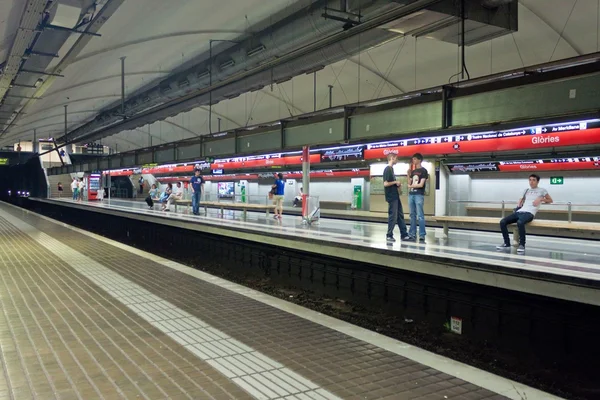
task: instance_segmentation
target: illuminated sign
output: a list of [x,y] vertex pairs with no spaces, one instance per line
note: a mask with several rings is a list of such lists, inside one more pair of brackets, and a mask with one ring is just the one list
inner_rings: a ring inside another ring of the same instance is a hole
[[384,158],[391,153],[396,154],[401,157],[408,157],[417,152],[426,155],[435,155],[465,153],[481,153],[531,149],[562,146],[573,146],[594,144],[600,142],[600,122],[595,120],[572,123],[556,124],[496,132],[487,132],[408,139],[388,142],[369,144],[365,152],[364,159],[377,159]]
[[508,172],[531,171],[549,171],[572,170],[588,170],[593,169],[600,170],[600,157],[576,157],[574,158],[551,159],[537,160],[503,161],[482,163],[454,164],[448,165],[451,173],[458,174],[466,174],[476,172]]
[[8,165],[9,163],[9,159],[7,158],[0,158],[0,165]]
[[363,159],[364,146],[355,146],[353,147],[347,148],[331,149],[321,151],[323,161],[342,161],[359,160]]

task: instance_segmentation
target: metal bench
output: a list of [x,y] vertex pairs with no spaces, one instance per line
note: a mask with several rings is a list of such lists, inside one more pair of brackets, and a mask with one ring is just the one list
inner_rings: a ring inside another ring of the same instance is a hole
[[[577,233],[587,238],[598,237],[600,234],[600,223],[576,222],[545,220],[534,220],[527,225],[527,229],[533,228],[534,232],[538,233],[555,233],[555,236],[562,236],[565,232]],[[435,216],[435,221],[442,224],[444,235],[448,235],[450,225],[457,227],[481,228],[485,229],[494,226],[499,230],[499,226],[500,218],[478,217],[450,216]],[[510,225],[513,231],[513,241],[518,244],[519,236],[517,224]]]

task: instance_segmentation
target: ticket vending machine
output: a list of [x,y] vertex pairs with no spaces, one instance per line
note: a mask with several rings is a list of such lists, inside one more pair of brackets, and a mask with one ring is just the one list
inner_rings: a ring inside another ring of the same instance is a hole
[[101,185],[101,181],[102,175],[100,174],[92,174],[87,178],[88,188],[88,200],[100,200],[103,196],[99,193],[102,189]]

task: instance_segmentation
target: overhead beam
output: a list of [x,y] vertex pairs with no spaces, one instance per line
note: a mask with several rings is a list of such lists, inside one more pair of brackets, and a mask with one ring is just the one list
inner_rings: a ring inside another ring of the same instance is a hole
[[59,55],[54,53],[50,53],[32,50],[27,50],[25,54],[25,57],[30,55],[46,57],[59,58]]
[[42,29],[49,30],[61,31],[65,32],[76,33],[85,35],[89,35],[99,37],[103,36],[99,34],[94,32],[81,31],[76,29],[72,29],[54,25],[50,24],[46,24]]
[[19,72],[35,74],[43,75],[47,76],[60,77],[64,77],[64,75],[60,74],[44,72],[45,71],[40,71],[25,69],[21,69]]
[[35,89],[38,87],[34,85],[29,85],[13,83],[12,85],[11,83],[11,87],[15,87],[30,88]]

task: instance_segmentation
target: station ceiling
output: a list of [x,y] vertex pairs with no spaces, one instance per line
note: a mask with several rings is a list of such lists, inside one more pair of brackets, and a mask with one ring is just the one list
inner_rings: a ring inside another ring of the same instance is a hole
[[[95,1],[73,0],[68,3],[79,7],[91,19],[112,1],[120,4],[98,29],[99,37],[88,37],[88,42],[73,51],[81,35],[73,33],[57,38],[62,44],[44,71],[51,71],[71,52],[71,60],[49,86],[33,89],[23,96],[33,98],[5,97],[3,102],[13,104],[18,109],[27,106],[11,126],[3,125],[4,107],[0,107],[0,144],[4,146],[32,138],[34,128],[38,138],[62,136],[64,129],[64,105],[68,105],[68,132],[90,122],[103,110],[118,103],[121,95],[121,57],[125,57],[125,90],[127,98],[160,82],[194,63],[208,53],[210,40],[241,40],[270,18],[279,19],[289,11],[307,8],[314,0],[210,0],[196,1],[174,0],[109,0]],[[286,118],[314,111],[329,107],[330,95],[333,106],[377,99],[460,80],[460,52],[457,45],[446,41],[393,32],[381,43],[363,48],[356,54],[331,63],[324,62],[324,67],[316,72],[316,97],[314,91],[315,75],[303,73],[290,80],[265,86],[219,102],[212,107],[212,131],[217,132]],[[466,64],[471,78],[600,51],[600,2],[596,0],[519,0],[518,5],[518,31],[466,47]],[[103,138],[102,143],[121,151],[209,134],[208,106],[201,105],[190,110],[151,124]],[[0,0],[0,71],[6,63],[24,13],[30,0]]]

